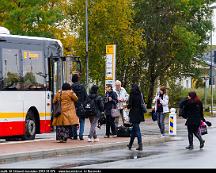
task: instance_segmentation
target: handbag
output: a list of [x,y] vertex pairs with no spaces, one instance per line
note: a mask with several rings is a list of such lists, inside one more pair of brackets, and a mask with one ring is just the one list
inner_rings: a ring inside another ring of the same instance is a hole
[[203,135],[208,134],[207,127],[206,123],[201,120],[200,127],[199,125],[200,134]]
[[61,99],[57,100],[58,101],[54,103],[53,112],[53,116],[55,117],[59,117],[57,116],[61,115],[61,100],[62,90],[60,93],[60,98]]
[[151,113],[152,117],[152,120],[155,121],[157,120],[157,112],[156,114],[155,109],[153,109]]
[[145,104],[143,98],[143,94],[141,92],[141,109],[143,113],[147,113],[146,105]]
[[111,115],[114,119],[115,118],[120,116],[120,110],[116,108],[112,108],[111,111]]

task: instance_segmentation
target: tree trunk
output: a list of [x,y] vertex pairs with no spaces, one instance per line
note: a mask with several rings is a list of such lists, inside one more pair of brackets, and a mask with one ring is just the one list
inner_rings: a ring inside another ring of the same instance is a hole
[[156,79],[155,78],[151,76],[149,89],[148,92],[148,93],[147,108],[150,109],[152,108],[152,103],[154,95],[154,91],[155,83]]

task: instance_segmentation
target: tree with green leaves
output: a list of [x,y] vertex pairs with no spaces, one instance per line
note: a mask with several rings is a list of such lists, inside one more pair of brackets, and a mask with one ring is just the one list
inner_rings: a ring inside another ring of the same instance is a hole
[[[117,0],[113,1],[107,0],[89,0],[88,12],[89,14],[88,20],[89,32],[89,65],[90,75],[92,82],[96,82],[98,84],[104,85],[105,73],[105,61],[104,57],[106,53],[106,45],[111,44],[116,44],[117,48],[117,79],[121,80],[124,86],[129,84],[131,80],[130,79],[134,74],[138,75],[139,70],[130,65],[136,63],[139,58],[140,48],[142,46],[143,42],[142,42],[140,29],[136,29],[132,27],[133,23],[133,19],[132,0]],[[69,14],[71,17],[71,27],[74,32],[78,33],[78,38],[76,43],[74,46],[77,55],[81,56],[84,63],[85,61],[85,0],[71,0],[71,10]]]
[[75,36],[71,32],[67,20],[68,0],[16,0],[12,1],[4,0],[0,0],[0,26],[4,26],[10,30],[11,34],[21,35],[36,36],[52,38],[58,39],[62,41],[64,48],[65,55],[72,54],[74,53],[72,49],[72,45],[75,41]]
[[[61,0],[30,0],[32,1],[26,0],[22,0],[10,1],[0,0],[4,2],[4,4],[0,3],[0,8],[3,12],[4,19],[1,22],[2,25],[9,29],[12,34],[26,35],[39,36],[54,37],[52,30],[58,26],[58,24],[60,24],[63,19],[63,15],[62,11],[59,7]],[[3,5],[6,4],[5,8]]]
[[145,64],[144,68],[146,72],[146,86],[148,86],[148,107],[151,107],[155,87],[158,81],[161,84],[167,84],[167,80],[174,77],[179,77],[183,75],[195,75],[197,71],[197,68],[193,62],[194,57],[199,57],[206,46],[209,31],[212,29],[211,20],[211,10],[208,6],[216,0],[134,0],[134,6],[136,14],[134,19],[137,28],[143,28],[143,38],[146,42],[146,46],[142,50],[142,60]]

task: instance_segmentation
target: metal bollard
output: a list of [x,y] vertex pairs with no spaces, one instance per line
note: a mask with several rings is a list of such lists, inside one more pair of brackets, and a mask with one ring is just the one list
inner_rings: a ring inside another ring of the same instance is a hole
[[176,109],[175,108],[171,108],[170,110],[169,119],[169,135],[175,136],[176,134]]

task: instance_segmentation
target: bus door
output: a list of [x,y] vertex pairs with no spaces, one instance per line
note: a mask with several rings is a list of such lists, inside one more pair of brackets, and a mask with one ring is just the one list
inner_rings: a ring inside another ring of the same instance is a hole
[[71,82],[72,78],[72,75],[75,74],[81,75],[81,64],[80,57],[68,56],[67,57],[63,57],[64,61],[63,61],[64,77],[64,81],[71,84],[72,80]]
[[[62,64],[60,60],[60,58],[50,58],[48,59],[49,63],[49,85],[50,93],[47,94],[47,99],[49,99],[51,105],[50,109],[51,107],[51,116],[52,114],[53,106],[52,102],[53,102],[54,95],[55,95],[57,91],[61,89],[62,81]],[[52,117],[51,120],[51,124],[52,122],[53,116],[50,117]]]

